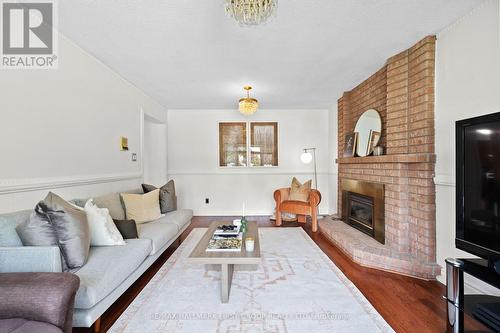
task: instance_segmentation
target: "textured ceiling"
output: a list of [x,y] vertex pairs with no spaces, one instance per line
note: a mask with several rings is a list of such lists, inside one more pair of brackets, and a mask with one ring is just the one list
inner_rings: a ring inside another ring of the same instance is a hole
[[279,0],[277,17],[265,25],[254,28],[243,28],[224,15],[223,0],[65,0],[59,2],[59,29],[72,40],[164,105],[169,109],[210,108],[235,108],[237,100],[243,95],[242,85],[249,84],[254,86],[253,96],[260,100],[262,108],[329,108],[344,90],[348,90],[383,65],[388,57],[412,45],[424,36],[436,33],[468,12],[483,1],[479,0]]

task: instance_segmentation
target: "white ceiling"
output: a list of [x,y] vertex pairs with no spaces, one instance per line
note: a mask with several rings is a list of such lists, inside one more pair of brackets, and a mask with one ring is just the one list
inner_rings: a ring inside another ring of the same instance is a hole
[[348,90],[382,66],[387,58],[409,47],[426,35],[435,34],[477,6],[483,0],[279,0],[277,17],[265,25],[254,28],[242,28],[230,18],[225,16],[222,0],[65,0],[59,2],[59,29],[72,40],[164,105],[170,109],[194,109],[235,108],[237,100],[243,95],[242,85],[254,85],[254,96],[259,99],[262,108],[326,108],[332,106],[343,91]]

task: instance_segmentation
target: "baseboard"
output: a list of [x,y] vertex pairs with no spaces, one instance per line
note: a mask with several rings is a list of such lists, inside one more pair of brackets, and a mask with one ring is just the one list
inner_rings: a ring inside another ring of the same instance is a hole
[[[208,212],[206,211],[194,211],[194,215],[197,216],[209,217],[218,216],[239,216],[243,215],[241,210],[239,211],[226,211],[222,212],[218,211],[213,212],[213,211]],[[274,213],[270,212],[252,211],[248,211],[244,214],[247,216],[270,216]]]
[[[209,217],[220,216],[224,217],[225,216],[241,216],[242,213],[240,209],[240,211],[234,211],[214,212],[194,211],[194,216]],[[244,214],[247,216],[272,216],[274,212],[249,211]],[[317,217],[322,217],[329,216],[330,214],[319,212]]]

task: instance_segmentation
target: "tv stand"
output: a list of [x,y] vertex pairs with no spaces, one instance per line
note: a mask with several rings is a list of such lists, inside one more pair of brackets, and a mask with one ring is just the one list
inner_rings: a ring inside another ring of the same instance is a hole
[[[462,333],[467,332],[464,328],[464,314],[472,317],[478,303],[479,304],[500,304],[500,297],[484,295],[464,295],[464,273],[471,275],[495,287],[500,289],[500,275],[494,271],[486,259],[456,259],[448,258],[446,261],[446,287],[447,313],[447,333]],[[491,331],[483,331],[486,332],[494,332],[493,328]],[[487,325],[482,319],[483,324]]]

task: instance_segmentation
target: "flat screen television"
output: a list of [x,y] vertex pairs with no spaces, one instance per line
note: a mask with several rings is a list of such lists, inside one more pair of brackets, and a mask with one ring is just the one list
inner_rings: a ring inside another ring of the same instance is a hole
[[497,113],[459,121],[456,121],[456,247],[488,260],[491,268],[494,264],[496,270],[500,262],[500,112]]

